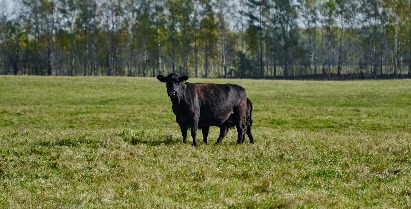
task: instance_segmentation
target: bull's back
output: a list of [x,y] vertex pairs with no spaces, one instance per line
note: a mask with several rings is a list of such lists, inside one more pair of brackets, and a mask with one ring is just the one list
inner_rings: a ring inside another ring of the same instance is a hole
[[218,126],[225,122],[233,112],[235,108],[247,99],[246,92],[244,88],[238,85],[228,84],[193,84],[193,88],[195,91],[196,98],[200,109],[200,113],[199,126]]

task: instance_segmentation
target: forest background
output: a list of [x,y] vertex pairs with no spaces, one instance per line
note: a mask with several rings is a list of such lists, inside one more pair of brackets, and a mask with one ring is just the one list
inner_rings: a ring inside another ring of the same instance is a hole
[[29,75],[60,75],[155,76],[161,73],[175,72],[193,77],[212,77],[309,79],[401,78],[411,76],[411,0],[196,0],[18,0],[14,1],[0,0],[0,74]]

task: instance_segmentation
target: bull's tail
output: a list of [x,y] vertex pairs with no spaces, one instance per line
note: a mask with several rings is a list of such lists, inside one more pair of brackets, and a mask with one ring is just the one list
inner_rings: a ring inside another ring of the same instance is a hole
[[252,112],[253,106],[251,100],[250,101],[247,97],[247,109],[246,124],[246,128],[247,126],[246,132],[249,138],[250,142],[250,143],[254,143],[254,142],[251,131],[251,127],[253,122],[252,119]]
[[247,127],[251,127],[252,125],[252,112],[253,106],[251,101],[247,98],[247,115],[246,117]]

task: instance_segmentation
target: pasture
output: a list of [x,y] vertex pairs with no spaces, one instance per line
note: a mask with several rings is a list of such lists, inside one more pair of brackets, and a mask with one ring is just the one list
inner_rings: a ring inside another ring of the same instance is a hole
[[253,102],[253,133],[256,144],[250,145],[248,139],[244,145],[236,145],[237,132],[233,128],[221,144],[213,145],[219,134],[217,127],[210,128],[209,145],[203,144],[199,133],[197,149],[191,146],[191,135],[187,144],[183,144],[164,85],[154,78],[96,77],[22,77],[2,76],[0,80],[0,208],[220,208],[355,208],[359,207],[396,208],[411,207],[411,80],[353,81],[304,81],[189,79],[190,82],[236,83],[246,88],[248,96]]

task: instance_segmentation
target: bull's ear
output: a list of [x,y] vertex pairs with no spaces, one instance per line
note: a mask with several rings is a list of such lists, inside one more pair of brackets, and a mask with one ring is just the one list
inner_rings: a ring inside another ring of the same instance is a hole
[[188,80],[188,76],[184,75],[180,77],[179,78],[179,82],[183,82]]
[[158,80],[162,82],[166,82],[166,78],[162,75],[158,75],[157,78]]

